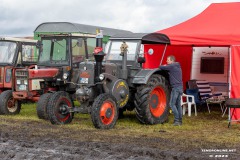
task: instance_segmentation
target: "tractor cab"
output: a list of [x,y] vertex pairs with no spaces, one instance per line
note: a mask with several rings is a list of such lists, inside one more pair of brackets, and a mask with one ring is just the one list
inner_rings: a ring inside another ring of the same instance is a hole
[[76,34],[72,34],[70,35],[55,35],[53,36],[45,35],[41,37],[42,46],[39,58],[38,65],[39,66],[44,67],[58,67],[67,66],[75,68],[78,67],[78,64],[85,59],[89,59],[89,53],[92,53],[95,46],[95,36],[93,35]]
[[[133,86],[132,82],[135,75],[144,69],[143,64],[146,62],[145,55],[144,45],[162,44],[167,46],[170,42],[167,36],[162,34],[154,33],[146,34],[148,33],[133,33],[129,34],[121,34],[112,36],[109,41],[105,48],[106,55],[104,60],[105,60],[104,66],[108,66],[104,68],[108,73],[109,68],[115,68],[113,67],[114,65],[117,71],[111,73],[120,78],[127,79],[129,86]],[[124,42],[127,46],[127,51],[125,57],[121,53],[121,46]],[[122,72],[118,72],[122,70],[127,70],[127,73]],[[159,63],[160,65],[160,61],[159,59]],[[152,62],[148,62],[146,63],[150,63]]]
[[36,46],[37,42],[36,40],[27,39],[21,38],[13,38],[7,37],[5,38],[0,38],[0,66],[9,66],[22,67],[34,64],[36,64],[38,59],[38,51]]
[[130,34],[120,34],[112,36],[109,41],[105,48],[105,52],[107,53],[106,60],[106,61],[111,62],[117,63],[121,61],[122,61],[121,49],[120,48],[121,44],[124,42],[128,45],[127,58],[127,64],[130,65],[139,66],[139,63],[144,63],[144,58],[143,60],[144,54],[144,45],[147,44],[169,44],[170,42],[167,36],[162,34],[156,33],[149,33],[151,34],[143,33],[132,33]]

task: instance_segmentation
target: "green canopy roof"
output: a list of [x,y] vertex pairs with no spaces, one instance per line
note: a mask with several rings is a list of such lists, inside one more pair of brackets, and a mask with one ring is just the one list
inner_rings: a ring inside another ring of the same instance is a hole
[[82,24],[67,22],[46,22],[44,23],[43,23],[38,26],[37,27],[34,32],[51,32],[68,33],[81,33],[96,34],[96,29],[98,29],[103,30],[103,34],[108,36],[112,36],[116,34],[124,34],[131,33],[133,32],[124,30],[109,28],[98,26],[94,26],[90,25]]

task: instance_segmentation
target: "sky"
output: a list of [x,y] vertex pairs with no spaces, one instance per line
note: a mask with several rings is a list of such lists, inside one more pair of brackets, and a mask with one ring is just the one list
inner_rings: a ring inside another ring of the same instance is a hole
[[185,21],[199,14],[212,3],[237,2],[232,0],[0,0],[0,36],[33,36],[33,32],[38,25],[45,22],[69,22],[99,26],[111,28],[128,30],[134,32],[148,33],[164,29],[175,25]]

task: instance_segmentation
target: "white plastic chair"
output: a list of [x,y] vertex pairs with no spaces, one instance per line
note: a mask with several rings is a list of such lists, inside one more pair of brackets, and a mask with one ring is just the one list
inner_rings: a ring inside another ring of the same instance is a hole
[[188,108],[188,116],[191,116],[191,110],[192,106],[194,106],[195,112],[195,116],[197,116],[197,112],[195,100],[193,95],[187,95],[183,93],[182,97],[181,98],[181,106],[183,106],[183,115],[185,115],[186,111],[186,105]]

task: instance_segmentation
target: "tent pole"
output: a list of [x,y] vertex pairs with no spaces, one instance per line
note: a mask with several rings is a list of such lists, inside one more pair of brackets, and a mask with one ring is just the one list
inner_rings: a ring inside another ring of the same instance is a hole
[[161,66],[164,56],[166,52],[167,44],[165,44],[165,47],[163,53],[162,58],[160,62],[160,66]]

